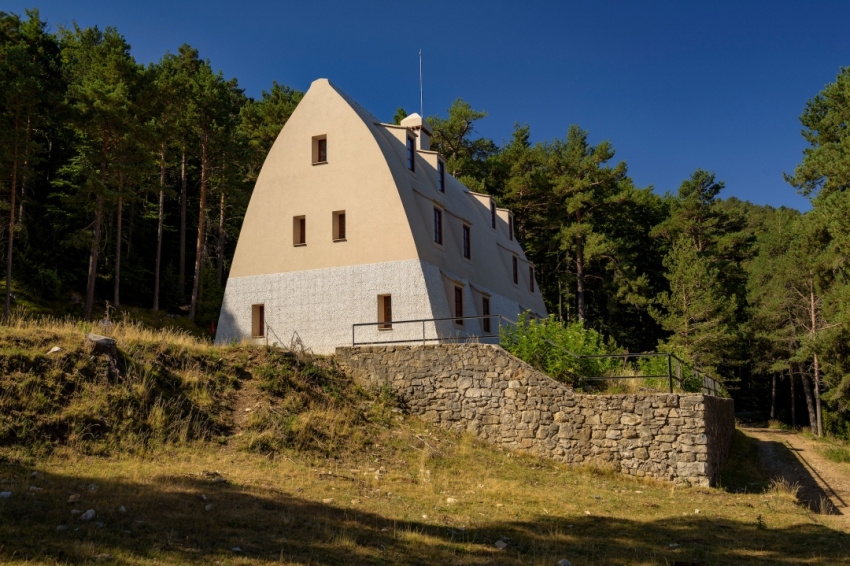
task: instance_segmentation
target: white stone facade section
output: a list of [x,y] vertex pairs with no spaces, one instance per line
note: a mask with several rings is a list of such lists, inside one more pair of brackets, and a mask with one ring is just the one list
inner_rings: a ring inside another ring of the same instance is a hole
[[[267,336],[255,341],[288,347],[297,336],[305,347],[318,354],[332,354],[336,347],[352,345],[352,338],[358,343],[415,343],[425,338],[431,344],[437,336],[442,340],[482,334],[481,322],[468,320],[462,327],[451,321],[432,323],[394,323],[391,330],[380,330],[377,325],[361,326],[352,330],[353,324],[374,323],[378,321],[378,295],[392,295],[392,317],[394,321],[446,318],[454,315],[443,281],[441,270],[432,264],[417,259],[391,262],[230,278],[227,283],[216,338],[217,345],[252,338],[252,305],[263,305]],[[499,314],[516,321],[519,304],[497,294],[491,294],[491,314]],[[456,277],[464,286],[464,315],[479,316],[469,283]],[[498,323],[494,319],[491,332],[498,332]]]

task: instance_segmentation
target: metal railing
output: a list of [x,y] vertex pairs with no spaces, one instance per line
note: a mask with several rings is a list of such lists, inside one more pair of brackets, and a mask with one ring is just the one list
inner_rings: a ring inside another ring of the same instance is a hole
[[[497,344],[501,342],[502,327],[508,325],[516,327],[517,323],[501,315],[489,315],[420,319],[384,322],[356,323],[352,325],[352,346],[412,343],[425,344],[429,342],[452,343],[473,342],[482,339],[496,339]],[[583,380],[592,381],[627,379],[667,379],[669,393],[674,392],[674,380],[678,385],[684,392],[686,379],[685,373],[689,369],[694,380],[699,380],[701,391],[714,396],[723,396],[723,392],[718,382],[703,370],[684,361],[673,353],[663,352],[584,355],[579,355],[547,339],[543,339],[548,345],[580,361],[590,359],[622,359],[624,367],[631,359],[667,357],[667,373],[655,375],[576,376]],[[378,332],[392,331],[403,325],[416,325],[422,329],[415,337],[385,340],[358,341],[356,333],[357,328],[377,327]],[[481,327],[485,332],[478,334],[471,333],[465,326],[465,321],[482,320]],[[437,323],[453,324],[447,329],[457,334],[441,335],[437,327]],[[427,331],[429,322],[433,324],[434,336],[428,336]],[[491,321],[488,330],[484,325],[485,320]],[[494,319],[496,328],[492,333]]]
[[[502,315],[488,315],[438,318],[364,323],[356,323],[352,325],[352,346],[409,343],[413,342],[425,344],[429,342],[439,342],[454,343],[476,341],[483,338],[500,340],[503,322],[513,325],[517,324]],[[395,331],[397,327],[405,325],[421,327],[421,333],[414,337],[385,340],[358,341],[355,333],[358,328],[376,327],[379,332]],[[481,320],[482,333],[470,333],[466,327],[466,321]],[[438,323],[451,323],[452,327],[448,327],[449,332],[454,331],[455,335],[441,335],[436,327]],[[429,322],[434,324],[434,336],[429,336],[427,332]],[[486,326],[485,321],[491,323]]]
[[[607,376],[596,376],[582,377],[586,380],[647,379],[668,379],[669,392],[673,393],[675,380],[679,385],[680,389],[685,390],[685,380],[683,376],[685,368],[689,368],[695,378],[700,380],[700,388],[710,395],[720,396],[721,390],[717,381],[702,370],[682,360],[673,353],[663,352],[651,352],[647,353],[636,353],[593,355],[580,356],[579,359],[623,359],[623,365],[627,364],[630,358],[638,359],[642,358],[661,357],[667,357],[667,373],[659,375],[629,375]],[[675,373],[673,367],[674,360],[676,365]]]

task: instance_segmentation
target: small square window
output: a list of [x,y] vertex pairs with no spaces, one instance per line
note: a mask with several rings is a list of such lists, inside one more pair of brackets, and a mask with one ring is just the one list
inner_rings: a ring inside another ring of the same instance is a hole
[[512,275],[513,283],[518,286],[518,260],[516,256],[512,256]]
[[463,288],[455,286],[455,316],[460,318],[455,319],[455,323],[459,325],[463,325],[465,321],[461,318],[464,316],[463,309]]
[[322,135],[312,137],[312,164],[320,164],[327,163],[327,135]]
[[333,211],[332,227],[333,241],[346,241],[346,215],[345,211]]
[[293,218],[293,244],[296,246],[301,246],[306,245],[306,216],[297,216]]
[[441,159],[438,163],[438,190],[441,192],[445,192],[445,166]]
[[415,143],[412,137],[408,136],[407,139],[407,166],[410,171],[415,171]]
[[387,294],[388,295],[378,295],[378,314],[379,330],[392,330],[392,302],[391,295]]
[[257,305],[252,305],[252,338],[261,338],[265,336],[264,304],[259,304]]
[[443,245],[443,234],[442,211],[438,208],[434,208],[434,241],[436,244]]
[[471,259],[471,238],[470,227],[464,224],[462,228],[463,238],[463,257],[467,259]]

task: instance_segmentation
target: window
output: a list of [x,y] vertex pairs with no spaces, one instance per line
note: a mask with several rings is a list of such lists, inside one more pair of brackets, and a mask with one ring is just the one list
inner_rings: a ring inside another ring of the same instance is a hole
[[490,301],[489,297],[482,297],[482,315],[486,318],[483,318],[483,329],[484,333],[491,333],[491,322],[489,317],[490,313]]
[[531,292],[534,293],[535,291],[534,271],[534,267],[530,265],[529,266],[529,287]]
[[381,324],[378,325],[379,330],[392,330],[392,306],[391,295],[378,295],[378,320]]
[[415,143],[412,137],[408,136],[407,139],[407,159],[408,163],[407,166],[410,171],[415,171],[415,159],[414,161],[415,153]]
[[470,227],[464,224],[462,228],[463,238],[463,257],[467,259],[471,259],[471,250],[470,231]]
[[496,207],[495,202],[491,200],[490,204],[491,220],[492,228],[495,229],[496,227]]
[[445,166],[442,161],[438,161],[438,188],[440,192],[445,192]]
[[342,241],[346,240],[346,216],[345,211],[337,211],[333,213],[332,227],[333,241]]
[[455,323],[459,325],[465,324],[462,318],[464,316],[463,311],[463,288],[455,286],[455,316],[460,318],[455,320]]
[[259,304],[257,305],[252,305],[252,337],[257,338],[261,338],[265,336],[264,304]]
[[512,256],[512,267],[513,283],[518,286],[518,260],[516,256]]
[[513,216],[514,215],[510,214],[509,213],[508,218],[509,240],[513,240],[514,227],[513,222]]
[[439,208],[434,208],[434,242],[440,245],[444,244],[443,243],[443,235],[442,216],[442,212]]
[[320,164],[327,163],[327,135],[322,135],[320,136],[314,136],[312,140],[312,164]]
[[293,218],[293,244],[296,246],[301,246],[306,245],[306,220],[305,216],[298,216]]

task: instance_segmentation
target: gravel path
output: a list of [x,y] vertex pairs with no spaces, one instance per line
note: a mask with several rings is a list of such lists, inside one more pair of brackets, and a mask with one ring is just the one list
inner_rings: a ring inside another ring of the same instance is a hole
[[840,515],[844,526],[850,530],[850,466],[830,461],[822,455],[823,446],[816,441],[794,432],[762,428],[742,428],[743,433],[759,441],[758,446],[760,456],[764,465],[774,477],[783,478],[791,484],[799,484],[798,498],[815,510],[826,507],[831,514]]

